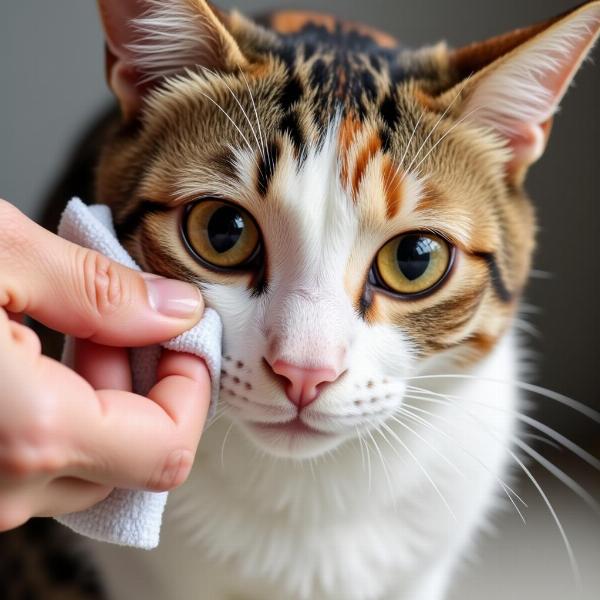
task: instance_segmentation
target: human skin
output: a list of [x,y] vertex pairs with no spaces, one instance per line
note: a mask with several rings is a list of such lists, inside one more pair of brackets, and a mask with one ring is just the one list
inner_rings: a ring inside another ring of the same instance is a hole
[[[189,474],[209,406],[210,380],[204,360],[187,354],[164,351],[157,369],[157,382],[146,397],[133,393],[128,348],[158,343],[175,336],[192,327],[202,317],[203,303],[198,290],[188,284],[140,273],[117,264],[99,254],[66,241],[40,227],[7,202],[0,199],[0,531],[15,528],[34,516],[54,516],[87,508],[105,498],[114,487],[163,491],[179,486]],[[40,341],[34,332],[22,323],[25,315],[75,339],[74,370],[42,354]]]

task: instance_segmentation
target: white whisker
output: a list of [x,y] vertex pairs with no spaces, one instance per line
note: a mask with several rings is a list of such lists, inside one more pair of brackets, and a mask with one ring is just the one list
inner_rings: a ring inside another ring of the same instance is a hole
[[425,468],[410,449],[391,429],[387,424],[383,423],[382,426],[392,434],[396,440],[403,448],[413,460],[417,466],[421,471],[432,486],[435,491],[440,498],[454,520],[457,521],[457,517],[438,486]]
[[530,446],[521,440],[515,437],[512,442],[519,447],[553,475],[562,483],[577,495],[595,512],[600,516],[600,504],[586,490],[563,471],[536,451]]
[[[406,410],[406,416],[415,420],[432,429],[445,437],[454,443],[466,454],[486,470],[490,474],[491,474],[504,492],[524,524],[526,520],[520,509],[516,506],[513,495],[526,509],[528,505],[515,490],[492,471],[481,459],[471,452],[453,436],[451,436],[446,432],[436,427],[428,421],[415,415],[410,414],[411,410]],[[420,411],[435,417],[440,416],[420,408]],[[405,407],[414,410],[419,408],[405,403]]]
[[266,149],[266,136],[263,136],[261,125],[255,101],[248,81],[245,74],[242,72],[241,74],[244,81],[250,97],[254,112],[258,131],[258,134],[260,138],[263,160],[265,155],[264,153]]
[[511,385],[523,390],[531,392],[556,401],[586,416],[595,422],[600,424],[600,412],[595,410],[580,402],[561,394],[537,385],[515,380],[511,381],[463,374],[437,374],[433,375],[413,376],[405,378],[408,381],[434,379],[465,379],[511,386]]
[[[403,182],[422,150],[433,134],[436,130],[438,126],[443,120],[460,96],[465,87],[470,80],[470,77],[467,77],[464,83],[460,88],[454,98],[443,112],[417,151],[411,162],[405,171],[405,173],[401,180],[400,184]],[[418,164],[416,170],[418,170]]]
[[240,135],[246,144],[258,168],[258,163],[255,156],[253,148],[244,134],[235,122],[227,112],[213,99],[207,94],[200,90],[196,91],[216,106],[226,117],[231,123]]
[[[376,451],[380,459],[383,471],[388,485],[390,496],[390,500],[395,503],[395,496],[390,476],[382,453],[371,431],[367,430],[367,433],[372,441]],[[380,432],[377,428],[375,432]]]
[[226,443],[228,439],[234,425],[233,421],[229,426],[224,436],[220,454],[221,464],[222,469],[226,468],[225,467],[224,456]]

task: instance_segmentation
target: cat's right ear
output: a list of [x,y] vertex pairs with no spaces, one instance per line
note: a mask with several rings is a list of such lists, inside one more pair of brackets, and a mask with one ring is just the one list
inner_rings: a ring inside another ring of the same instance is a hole
[[220,71],[231,71],[246,66],[246,60],[227,27],[227,15],[217,10],[204,0],[171,0],[167,2],[156,0],[97,0],[106,41],[106,73],[108,84],[119,100],[124,118],[129,121],[138,114],[145,94],[162,78],[192,67],[200,66]]

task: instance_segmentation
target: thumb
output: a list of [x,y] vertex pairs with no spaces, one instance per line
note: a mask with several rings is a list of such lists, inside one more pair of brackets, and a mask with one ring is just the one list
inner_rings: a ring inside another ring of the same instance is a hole
[[10,312],[27,314],[51,328],[76,337],[88,339],[100,344],[116,346],[138,346],[151,344],[171,338],[192,327],[202,316],[203,304],[199,289],[187,283],[137,272],[116,263],[96,252],[66,241],[40,227],[7,202],[0,200],[0,306]]

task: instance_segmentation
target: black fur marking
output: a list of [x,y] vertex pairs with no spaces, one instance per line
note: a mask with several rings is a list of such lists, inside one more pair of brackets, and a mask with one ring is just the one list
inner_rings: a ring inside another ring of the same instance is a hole
[[382,62],[379,57],[375,54],[369,54],[368,57],[371,66],[374,70],[378,72],[381,70],[382,66]]
[[259,163],[257,177],[257,188],[260,195],[264,197],[268,191],[270,183],[276,169],[280,151],[278,145],[274,143],[269,143]]
[[304,92],[302,84],[298,78],[294,74],[294,76],[289,77],[284,88],[281,96],[280,103],[283,111],[286,112],[298,101],[302,98]]
[[328,70],[326,65],[324,61],[320,58],[315,60],[312,66],[310,73],[310,81],[312,86],[318,88],[323,86],[327,80],[330,71]]
[[380,114],[383,120],[390,130],[394,131],[400,115],[397,100],[392,94],[388,94],[384,99],[380,107]]
[[231,149],[227,148],[214,157],[213,161],[217,170],[221,171],[224,175],[232,179],[240,180],[240,176],[237,169],[236,159],[234,153]]
[[378,91],[373,74],[369,70],[365,70],[361,72],[359,80],[363,91],[369,99],[369,100],[374,101],[376,100]]
[[379,136],[381,141],[382,149],[385,152],[389,152],[391,148],[391,136],[388,127],[382,127],[379,132]]
[[488,267],[491,280],[494,290],[500,300],[506,303],[510,302],[513,298],[513,294],[508,289],[505,284],[498,266],[495,255],[493,253],[485,252],[475,252],[474,255],[484,260]]
[[145,217],[150,214],[165,212],[172,210],[172,207],[149,201],[142,201],[124,218],[115,223],[115,228],[118,238],[122,240],[131,236],[142,223]]
[[304,138],[297,114],[292,111],[283,117],[280,123],[280,129],[282,133],[289,135],[298,154],[301,154],[304,146]]

